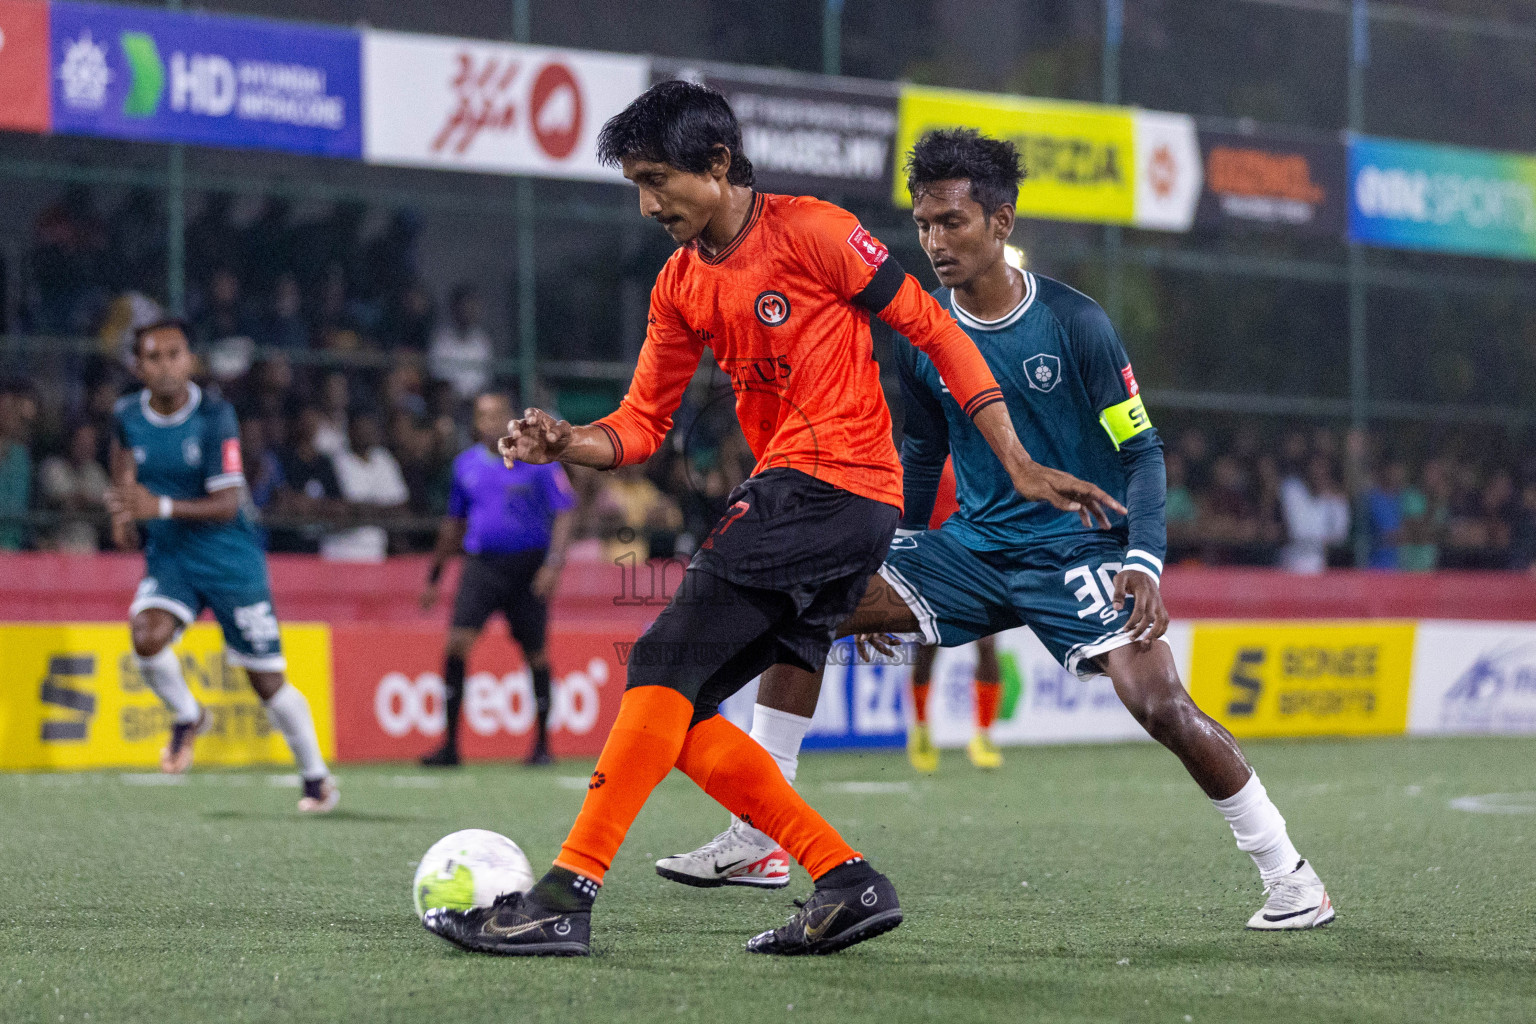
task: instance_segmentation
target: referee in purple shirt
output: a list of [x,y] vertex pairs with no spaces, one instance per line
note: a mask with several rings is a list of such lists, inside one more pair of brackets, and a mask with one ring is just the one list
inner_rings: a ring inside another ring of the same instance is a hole
[[563,468],[557,463],[538,465],[520,463],[508,470],[496,446],[511,416],[510,401],[503,394],[481,394],[474,404],[474,427],[479,443],[455,459],[447,513],[440,526],[426,589],[420,598],[423,610],[435,605],[444,565],[462,549],[467,556],[455,600],[445,654],[446,738],[443,747],[421,759],[426,766],[452,766],[460,763],[458,736],[467,657],[492,612],[501,610],[531,672],[537,712],[536,741],[526,763],[536,765],[553,763],[547,745],[547,725],[551,702],[551,676],[546,648],[547,601],[556,586],[572,532],[572,510],[577,500]]

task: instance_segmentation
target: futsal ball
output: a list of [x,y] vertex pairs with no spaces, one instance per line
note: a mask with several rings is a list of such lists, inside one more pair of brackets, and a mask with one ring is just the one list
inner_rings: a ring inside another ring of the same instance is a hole
[[416,871],[413,888],[414,907],[419,917],[434,908],[461,910],[490,905],[499,896],[510,892],[530,890],[534,882],[531,866],[524,852],[509,838],[489,830],[467,829],[452,833],[435,843],[424,855]]

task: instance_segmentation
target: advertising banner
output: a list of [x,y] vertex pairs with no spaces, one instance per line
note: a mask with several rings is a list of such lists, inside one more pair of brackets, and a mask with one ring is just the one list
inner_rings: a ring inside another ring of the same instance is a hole
[[[1195,122],[1187,115],[1140,111],[1121,107],[905,86],[901,92],[897,162],[924,133],[937,128],[966,127],[1016,143],[1028,174],[1020,189],[1018,212],[1023,217],[1132,225],[1174,231],[1189,230],[1200,189],[1202,172]],[[893,199],[898,206],[911,207],[904,178],[894,177]]]
[[1380,246],[1526,259],[1536,258],[1536,156],[1363,137],[1356,137],[1349,145],[1349,230],[1351,240]]
[[[1130,224],[1135,207],[1134,152],[1135,130],[1130,110],[1124,108],[907,86],[901,92],[897,149],[904,155],[924,133],[937,128],[966,127],[1014,142],[1022,155],[1028,175],[1021,189],[1017,211],[1023,217]],[[897,174],[892,195],[897,206],[911,208],[905,180]]]
[[796,195],[886,197],[893,172],[897,121],[897,88],[894,84],[736,67],[724,68],[657,61],[652,68],[652,81],[683,79],[708,85],[726,96],[742,127],[744,152],[753,164],[758,185],[766,191]]
[[1319,236],[1341,237],[1345,231],[1346,153],[1343,142],[1295,141],[1269,135],[1200,131],[1199,139],[1204,165],[1204,183],[1195,216],[1196,227],[1219,232],[1249,227],[1281,229]]
[[[442,742],[445,723],[442,670],[446,630],[439,625],[388,624],[338,624],[332,628],[336,665],[335,687],[337,751],[342,761],[412,759],[436,749]],[[548,649],[553,671],[550,745],[555,756],[596,756],[616,715],[625,682],[624,660],[636,635],[634,628],[583,629],[557,625],[549,632]],[[460,736],[462,752],[470,758],[521,758],[531,751],[535,715],[531,676],[519,653],[499,629],[486,631],[469,659]]]
[[1204,711],[1240,737],[1334,735],[1389,735],[1405,731],[1415,631],[1413,622],[1364,620],[1324,622],[1202,622],[1195,624],[1189,675],[1185,681],[1194,700]]
[[[0,770],[126,768],[156,768],[170,728],[169,713],[140,677],[126,624],[0,624],[0,658],[6,667],[9,684],[0,691]],[[211,712],[211,728],[197,740],[196,763],[207,766],[290,765],[293,759],[281,736],[274,731],[244,672],[224,663],[222,634],[212,622],[192,625],[176,646],[191,693]],[[323,625],[283,625],[282,642],[289,666],[288,678],[309,700],[322,752],[329,758],[335,753],[331,698],[331,657],[329,628]]]
[[50,126],[49,85],[49,4],[32,0],[0,0],[0,130],[47,132]]
[[601,126],[649,85],[649,61],[645,58],[406,33],[367,31],[362,38],[366,101],[365,159],[372,163],[575,179],[621,181],[621,173],[597,163],[594,144]]
[[1414,659],[1412,697],[1407,727],[1410,734],[1499,734],[1536,733],[1536,624],[1451,621],[1424,621],[1419,624]]
[[355,31],[260,20],[57,1],[52,6],[50,73],[54,132],[160,142],[178,142],[357,158],[361,153],[359,41]]

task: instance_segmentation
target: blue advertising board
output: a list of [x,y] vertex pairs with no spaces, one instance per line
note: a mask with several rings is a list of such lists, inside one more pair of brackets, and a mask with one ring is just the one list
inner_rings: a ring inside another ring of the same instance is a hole
[[1349,231],[1353,241],[1381,246],[1529,259],[1536,258],[1536,156],[1364,137],[1352,139],[1349,149]]
[[50,68],[53,131],[123,139],[276,150],[356,159],[362,153],[361,52],[357,31],[260,20],[70,2],[52,3]]

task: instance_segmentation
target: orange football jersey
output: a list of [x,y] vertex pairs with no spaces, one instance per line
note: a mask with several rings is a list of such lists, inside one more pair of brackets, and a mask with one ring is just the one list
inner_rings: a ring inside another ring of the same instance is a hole
[[901,470],[873,351],[869,320],[873,311],[930,356],[956,399],[970,415],[1002,396],[974,343],[914,278],[906,275],[850,212],[813,198],[756,193],[746,225],[728,247],[709,257],[695,245],[678,249],[663,268],[652,290],[648,331],[629,390],[617,411],[597,422],[613,442],[617,465],[644,461],[658,449],[706,346],[731,380],[739,423],[757,461],[754,473],[787,466],[856,494],[902,508]]

